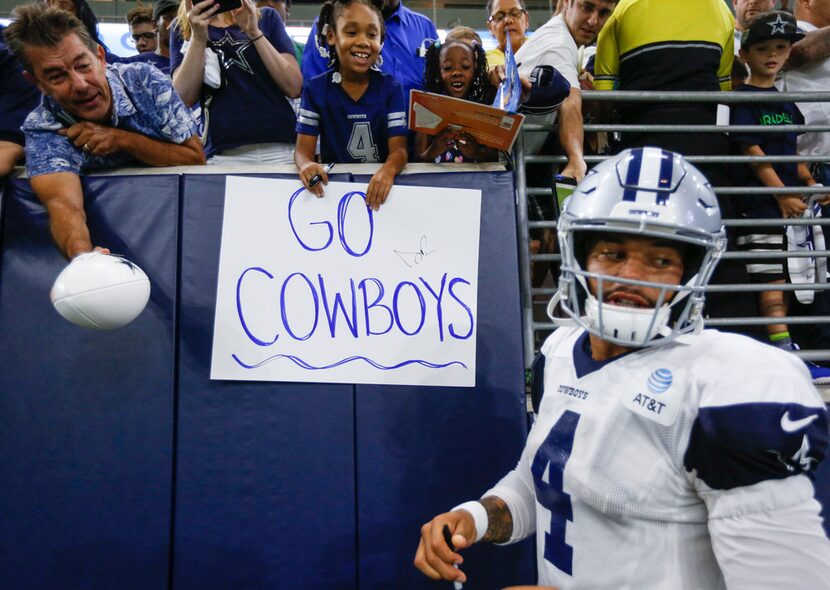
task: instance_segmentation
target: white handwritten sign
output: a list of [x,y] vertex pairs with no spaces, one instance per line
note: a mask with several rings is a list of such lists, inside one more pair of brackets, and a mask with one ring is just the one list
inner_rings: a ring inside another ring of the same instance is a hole
[[227,177],[211,369],[211,379],[427,385],[475,386],[477,279],[481,196],[480,190],[394,186],[386,203],[376,212],[365,207],[365,184],[329,182],[324,199],[314,197],[296,181]]

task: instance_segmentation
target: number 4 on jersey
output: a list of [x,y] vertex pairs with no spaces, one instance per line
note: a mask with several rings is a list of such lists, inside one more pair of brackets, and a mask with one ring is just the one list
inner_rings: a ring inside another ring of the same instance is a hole
[[544,558],[568,575],[572,575],[573,563],[573,548],[565,542],[566,523],[573,520],[572,506],[569,494],[565,493],[563,479],[565,466],[572,452],[575,433],[580,416],[577,412],[566,410],[550,431],[547,437],[537,450],[531,469],[538,503],[550,510],[551,516],[549,533],[545,533]]
[[364,163],[373,163],[379,161],[378,147],[374,144],[370,124],[365,122],[360,123],[354,123],[352,129],[347,148],[352,157]]

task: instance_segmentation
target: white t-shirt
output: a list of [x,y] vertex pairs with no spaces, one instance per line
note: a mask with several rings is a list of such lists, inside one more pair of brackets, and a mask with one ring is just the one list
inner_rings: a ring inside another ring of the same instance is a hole
[[[557,14],[536,31],[521,47],[516,53],[515,58],[521,76],[528,77],[537,65],[550,65],[557,69],[562,76],[566,78],[572,87],[579,88],[578,72],[579,66],[578,48],[562,16]],[[528,154],[538,153],[546,137],[546,133],[534,132],[526,135],[525,147]],[[526,122],[530,124],[537,124],[552,126],[556,119],[557,111],[543,115],[528,115]]]
[[[785,70],[781,79],[776,82],[776,86],[782,91],[793,92],[826,92],[830,87],[830,59],[826,59],[822,63],[810,68]],[[809,132],[799,135],[797,146],[799,155],[812,156],[825,156],[830,154],[830,132]],[[830,102],[798,102],[797,105],[804,116],[805,124],[830,124]],[[816,30],[816,26],[805,21],[798,21],[799,28],[805,32]]]
[[545,343],[544,397],[518,466],[483,496],[494,495],[505,499],[513,518],[513,542],[536,532],[539,583],[563,590],[609,589],[613,588],[691,590],[735,589],[830,588],[830,541],[825,537],[809,473],[822,456],[827,445],[828,415],[803,363],[792,355],[742,336],[707,330],[655,348],[637,350],[603,363],[592,360],[586,346],[587,332],[574,328],[559,328]]

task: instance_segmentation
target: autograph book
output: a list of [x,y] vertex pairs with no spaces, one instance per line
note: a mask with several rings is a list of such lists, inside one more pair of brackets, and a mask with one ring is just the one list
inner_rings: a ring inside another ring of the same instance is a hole
[[511,113],[491,106],[437,94],[414,90],[410,90],[409,129],[435,136],[449,125],[472,135],[480,144],[504,151],[510,151],[518,134],[525,116]]

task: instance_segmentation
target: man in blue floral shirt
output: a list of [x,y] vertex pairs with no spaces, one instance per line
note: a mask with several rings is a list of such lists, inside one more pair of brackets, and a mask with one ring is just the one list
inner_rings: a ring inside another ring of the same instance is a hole
[[204,153],[190,112],[173,89],[168,77],[145,63],[106,65],[103,49],[88,34],[81,21],[65,11],[38,4],[18,7],[5,33],[6,43],[25,68],[24,76],[38,86],[44,96],[40,105],[29,114],[23,125],[28,175],[33,189],[49,212],[52,235],[61,251],[69,258],[93,249],[85,219],[80,174],[97,169],[117,167],[135,161],[151,166],[195,165],[205,163]]

